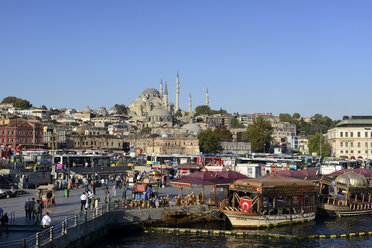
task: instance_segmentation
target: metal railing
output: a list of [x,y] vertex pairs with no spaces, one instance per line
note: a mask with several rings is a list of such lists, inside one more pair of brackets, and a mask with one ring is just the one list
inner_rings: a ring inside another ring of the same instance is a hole
[[44,244],[45,244],[68,233],[68,230],[88,221],[95,219],[109,212],[110,210],[110,204],[100,205],[100,207],[85,211],[68,218],[67,217],[62,221],[59,224],[51,226],[35,234],[23,239],[5,242],[0,243],[0,248],[7,247],[11,248],[15,247],[22,248],[35,247],[37,248]]

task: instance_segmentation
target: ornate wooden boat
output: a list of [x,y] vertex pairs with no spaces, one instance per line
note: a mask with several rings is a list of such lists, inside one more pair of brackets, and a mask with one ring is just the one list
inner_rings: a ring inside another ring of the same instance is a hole
[[340,175],[335,178],[323,177],[319,182],[319,194],[318,207],[321,212],[328,215],[339,216],[350,216],[359,215],[372,214],[372,201],[371,203],[372,188],[367,180],[363,175],[352,172],[347,172],[347,173]]
[[252,179],[239,179],[230,185],[230,198],[222,203],[220,211],[227,216],[234,228],[254,228],[267,227],[309,221],[314,219],[316,215],[316,189],[313,182],[299,179],[290,178],[274,174],[269,176]]

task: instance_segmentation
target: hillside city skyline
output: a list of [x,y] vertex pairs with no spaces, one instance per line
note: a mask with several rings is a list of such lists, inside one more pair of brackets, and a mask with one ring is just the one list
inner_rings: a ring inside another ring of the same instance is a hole
[[161,79],[168,82],[169,100],[175,103],[176,73],[180,74],[180,109],[188,109],[188,95],[192,95],[194,107],[204,104],[205,89],[209,89],[211,108],[243,113],[300,113],[306,117],[319,113],[338,120],[344,115],[370,115],[371,100],[368,93],[372,90],[370,65],[372,56],[372,34],[368,31],[372,23],[370,12],[372,5],[371,1],[358,1],[357,5],[346,1],[315,1],[307,2],[285,1],[267,1],[263,2],[239,1],[228,5],[223,2],[209,1],[198,2],[146,1],[141,3],[116,1],[105,3],[98,1],[60,2],[40,1],[36,2],[22,1],[1,1],[0,27],[2,31],[0,42],[0,82],[4,87],[0,94],[1,99],[7,96],[14,96],[29,100],[36,106],[58,107],[83,109],[87,106],[96,109],[102,106],[112,106],[117,103],[128,105],[145,89],[151,86],[157,88]]

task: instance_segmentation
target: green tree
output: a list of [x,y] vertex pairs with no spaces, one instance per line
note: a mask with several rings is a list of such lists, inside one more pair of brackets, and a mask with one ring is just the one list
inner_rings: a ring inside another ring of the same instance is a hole
[[212,110],[210,111],[210,115],[218,114],[222,115],[227,114],[229,113],[225,110],[221,108],[219,109],[221,110]]
[[231,141],[232,139],[232,135],[230,131],[228,129],[224,128],[218,128],[214,130],[214,133],[219,137],[220,141]]
[[181,111],[177,111],[174,115],[174,117],[182,117],[182,115]]
[[118,114],[122,114],[127,115],[128,113],[128,108],[123,104],[115,104],[115,106],[114,106]]
[[222,150],[220,142],[220,140],[217,134],[212,131],[211,129],[206,129],[208,130],[203,131],[198,134],[199,144],[200,151],[207,154],[214,154],[219,152]]
[[195,109],[195,116],[204,115],[210,115],[211,110],[209,106],[205,105],[199,105],[201,106],[197,106]]
[[253,151],[257,152],[262,151],[264,151],[264,148],[272,139],[273,128],[272,127],[270,121],[266,120],[261,117],[257,117],[252,123],[253,124],[249,124],[247,129],[245,133],[243,133],[242,140],[245,141],[251,142],[251,146]]
[[27,109],[32,107],[32,103],[31,105],[30,102],[24,99],[19,98],[12,96],[8,96],[3,99],[1,103],[12,103],[16,108]]
[[292,123],[293,121],[293,119],[291,115],[287,113],[281,113],[279,116],[280,121],[283,122],[287,122]]
[[241,128],[245,127],[235,118],[232,118],[230,122],[231,129],[232,128]]
[[150,134],[152,131],[153,130],[149,127],[143,127],[140,131],[140,133],[145,134]]
[[315,134],[310,137],[308,144],[310,154],[315,153],[313,152],[317,153],[318,157],[320,154],[320,143],[322,143],[321,147],[322,149],[321,154],[322,152],[322,158],[327,157],[329,157],[331,153],[331,147],[329,143],[325,142],[325,138],[320,132],[316,132]]
[[47,110],[47,107],[44,105],[43,104],[40,108],[44,110]]
[[299,113],[295,113],[291,116],[295,119],[299,119],[301,117]]

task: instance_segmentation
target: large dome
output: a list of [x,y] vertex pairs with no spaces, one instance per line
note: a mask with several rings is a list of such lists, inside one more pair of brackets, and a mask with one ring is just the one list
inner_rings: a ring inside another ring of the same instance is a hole
[[86,107],[83,111],[83,113],[90,113],[93,111],[88,107],[90,106]]
[[149,117],[171,117],[171,114],[166,110],[162,108],[157,108],[153,110],[149,113]]
[[153,95],[160,96],[160,95],[159,91],[153,88],[149,88],[145,90],[144,90],[142,94],[143,95]]
[[356,172],[349,172],[338,176],[335,180],[335,182],[341,183],[346,185],[348,186],[359,187],[363,187],[368,185],[366,178],[363,175],[355,173]]
[[202,131],[202,129],[198,124],[194,123],[187,123],[189,124],[185,124],[182,128],[184,132],[196,133],[200,133],[198,132]]

